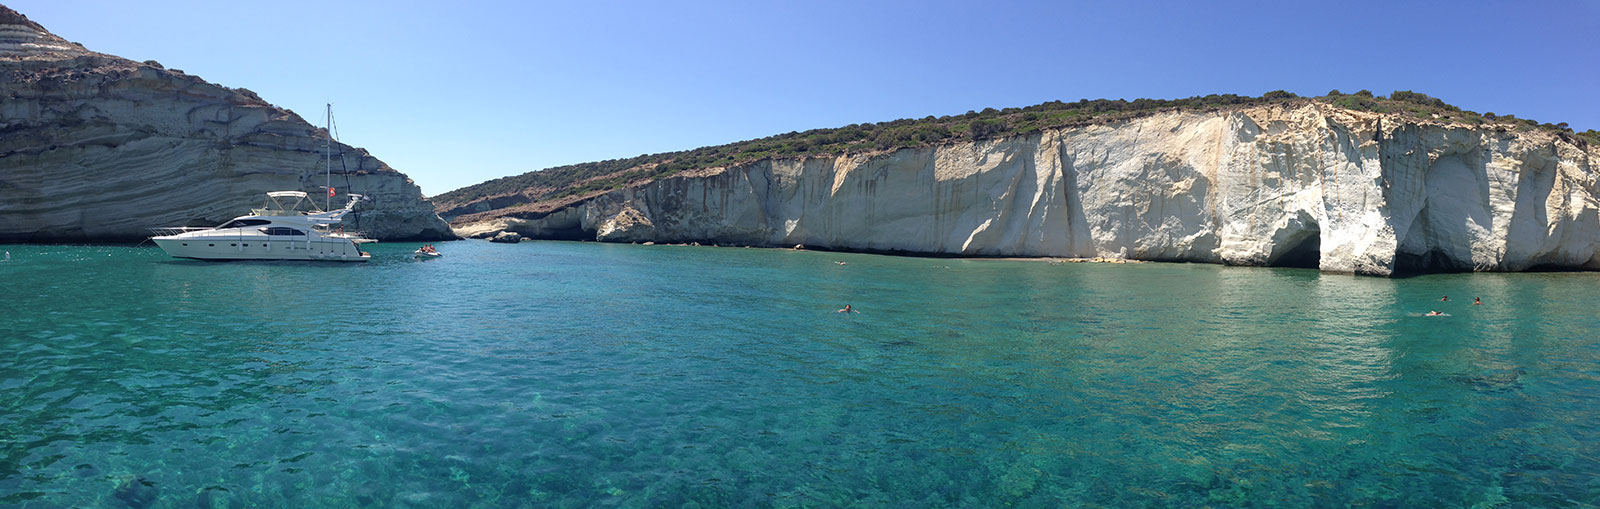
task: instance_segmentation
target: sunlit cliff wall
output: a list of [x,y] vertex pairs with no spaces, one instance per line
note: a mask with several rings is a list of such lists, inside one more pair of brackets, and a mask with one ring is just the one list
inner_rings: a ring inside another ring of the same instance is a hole
[[1548,131],[1458,126],[1308,103],[1206,113],[1168,112],[1114,124],[1040,132],[1024,136],[839,157],[777,159],[712,171],[703,176],[669,178],[603,195],[536,218],[506,218],[458,227],[457,232],[479,236],[505,230],[536,238],[581,238],[615,241],[693,242],[977,256],[1099,257],[1255,265],[1301,266],[1372,275],[1444,271],[1516,271],[1541,268],[1600,269],[1600,190],[1596,181],[1596,147]]

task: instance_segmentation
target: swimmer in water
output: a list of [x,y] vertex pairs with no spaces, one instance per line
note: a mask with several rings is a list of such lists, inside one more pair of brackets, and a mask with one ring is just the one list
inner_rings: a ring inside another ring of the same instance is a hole
[[1445,314],[1435,310],[1433,310],[1423,316],[1444,316]]
[[1447,295],[1443,296],[1442,296],[1440,300],[1442,302],[1447,301],[1449,300]]
[[1474,297],[1474,300],[1473,305],[1481,305],[1482,303],[1479,297]]
[[852,310],[852,305],[846,304],[844,308],[837,310],[836,313],[854,313],[859,314],[859,311]]
[[846,262],[842,261],[836,261],[837,264],[841,266],[846,265]]

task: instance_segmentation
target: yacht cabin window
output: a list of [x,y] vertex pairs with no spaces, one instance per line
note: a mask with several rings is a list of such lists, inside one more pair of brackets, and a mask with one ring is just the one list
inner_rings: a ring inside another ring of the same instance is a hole
[[306,235],[305,232],[297,229],[285,227],[271,227],[263,229],[267,235],[281,236],[287,235],[302,236]]
[[268,220],[254,219],[236,219],[215,228],[218,229],[238,228],[245,227],[266,225],[272,222]]

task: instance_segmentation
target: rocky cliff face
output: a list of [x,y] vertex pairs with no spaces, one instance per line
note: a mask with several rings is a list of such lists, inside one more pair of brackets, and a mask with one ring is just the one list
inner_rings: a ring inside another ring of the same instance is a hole
[[[248,90],[224,88],[178,71],[93,52],[55,36],[17,13],[0,5],[0,242],[119,241],[143,239],[151,226],[214,225],[258,207],[265,191],[303,190],[314,195],[322,194],[325,133],[291,112],[270,105]],[[334,144],[333,182],[342,203],[348,191],[369,197],[346,222],[381,240],[454,238],[412,180],[360,149]]]
[[1465,127],[1341,109],[1320,102],[1206,113],[1168,112],[1109,125],[1047,131],[1025,136],[843,157],[780,159],[711,171],[702,176],[670,178],[602,195],[538,217],[506,217],[458,227],[460,234],[482,235],[504,230],[536,238],[587,238],[608,241],[698,242],[957,255],[1083,257],[1309,267],[1371,275],[1444,271],[1516,271],[1545,268],[1600,269],[1600,188],[1596,147],[1549,132],[1495,127]]

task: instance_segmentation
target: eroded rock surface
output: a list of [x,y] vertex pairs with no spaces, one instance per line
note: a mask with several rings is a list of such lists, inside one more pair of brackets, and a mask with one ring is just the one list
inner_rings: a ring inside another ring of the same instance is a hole
[[[91,51],[54,35],[22,15],[0,5],[0,242],[129,241],[147,237],[147,228],[184,225],[209,226],[249,212],[268,190],[303,190],[315,196],[324,195],[324,133],[294,113],[268,104],[250,91],[219,86],[152,62],[142,63]],[[349,191],[369,197],[345,223],[381,240],[441,240],[455,237],[411,179],[358,148],[334,144],[334,206],[341,205]]]
[[989,256],[1076,257],[1314,267],[1324,270],[1376,275],[1457,270],[1516,271],[1538,268],[1600,269],[1600,192],[1595,165],[1598,148],[1546,131],[1441,124],[1309,103],[1214,112],[1168,112],[1109,125],[1043,131],[1032,135],[842,157],[776,159],[714,171],[708,176],[669,178],[605,194],[538,217],[507,217],[460,227],[465,232],[515,231],[529,237],[786,246],[800,244],[828,249]]

